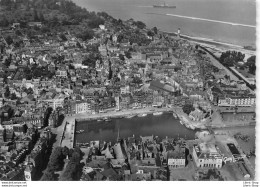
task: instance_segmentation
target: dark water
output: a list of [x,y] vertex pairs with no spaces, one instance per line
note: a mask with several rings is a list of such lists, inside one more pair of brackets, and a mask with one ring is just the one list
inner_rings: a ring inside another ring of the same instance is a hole
[[[173,14],[192,17],[215,20],[219,21],[250,25],[255,26],[256,24],[256,4],[255,0],[166,0],[162,1],[154,0],[72,0],[78,5],[86,8],[91,11],[104,11],[116,18],[119,18],[125,20],[131,18],[142,21],[149,27],[157,27],[164,31],[172,32],[176,32],[178,28],[181,28],[181,32],[187,35],[205,38],[210,38],[221,42],[230,43],[243,46],[246,45],[250,45],[254,46],[256,41],[256,27],[251,27],[227,24],[223,23],[217,23],[200,20],[180,18],[167,15],[168,14]],[[152,4],[160,4],[164,2],[170,5],[176,5],[177,9],[171,9],[153,8]]]
[[223,120],[224,121],[232,122],[233,120],[240,121],[242,124],[242,122],[246,122],[250,120],[252,120],[252,119],[255,115],[255,113],[224,113],[222,114]]
[[184,126],[180,124],[179,120],[174,118],[171,113],[164,113],[163,115],[157,116],[149,115],[145,117],[136,117],[129,119],[125,118],[119,119],[114,119],[109,122],[100,121],[102,122],[94,121],[78,122],[76,126],[76,131],[79,130],[84,129],[83,133],[75,135],[75,143],[84,143],[89,142],[94,140],[115,142],[117,138],[119,131],[120,138],[124,138],[131,137],[135,134],[135,137],[146,136],[152,135],[157,136],[160,138],[165,138],[166,136],[174,138],[180,137],[188,139],[194,139],[195,135],[195,131],[188,129]]

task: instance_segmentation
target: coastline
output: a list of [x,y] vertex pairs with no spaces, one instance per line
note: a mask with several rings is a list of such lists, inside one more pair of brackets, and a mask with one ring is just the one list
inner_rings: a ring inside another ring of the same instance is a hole
[[[216,52],[223,52],[229,50],[238,50],[243,53],[250,56],[255,55],[256,51],[256,49],[253,50],[247,49],[243,46],[223,42],[214,40],[214,39],[209,38],[205,38],[193,36],[186,35],[184,34],[180,34],[180,38],[187,40],[190,42],[199,44],[207,48],[209,48],[215,51]],[[169,32],[157,29],[159,30],[159,32],[172,36],[176,36],[179,35],[175,32]]]

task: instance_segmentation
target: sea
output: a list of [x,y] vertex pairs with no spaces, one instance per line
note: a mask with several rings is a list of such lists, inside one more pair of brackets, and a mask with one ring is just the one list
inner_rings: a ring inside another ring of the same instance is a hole
[[189,129],[187,129],[184,125],[180,124],[179,119],[175,119],[171,113],[163,113],[162,115],[156,116],[149,114],[145,117],[135,117],[128,119],[129,118],[113,119],[109,122],[103,121],[99,121],[95,120],[91,121],[81,121],[76,123],[76,131],[83,130],[85,131],[79,134],[75,134],[75,143],[88,143],[91,141],[95,141],[97,140],[103,142],[103,141],[115,143],[118,137],[121,138],[126,138],[135,136],[136,138],[140,138],[140,136],[149,136],[154,135],[161,139],[166,138],[166,136],[170,138],[175,138],[194,139],[196,131]]
[[[212,39],[219,42],[228,43],[241,46],[249,46],[256,47],[256,0],[166,0],[162,1],[158,0],[72,0],[78,5],[85,8],[90,11],[102,11],[106,12],[115,18],[125,20],[131,19],[143,21],[149,28],[156,27],[163,31],[170,32],[177,32],[178,28],[180,28],[182,34],[207,39]],[[153,5],[165,3],[169,5],[175,5],[176,9],[166,8],[154,8]]]

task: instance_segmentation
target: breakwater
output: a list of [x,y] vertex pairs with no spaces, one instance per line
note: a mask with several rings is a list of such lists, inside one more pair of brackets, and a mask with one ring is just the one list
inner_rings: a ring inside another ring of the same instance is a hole
[[256,26],[252,25],[244,24],[237,23],[224,21],[215,20],[203,18],[193,17],[186,16],[173,14],[164,14],[167,16],[177,17],[180,18],[189,19],[203,21],[211,22],[216,23],[225,24],[233,26],[240,26],[254,28],[255,30]]

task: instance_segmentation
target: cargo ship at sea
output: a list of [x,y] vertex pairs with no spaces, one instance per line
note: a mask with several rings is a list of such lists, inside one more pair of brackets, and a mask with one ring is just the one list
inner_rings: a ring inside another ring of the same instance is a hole
[[153,5],[154,8],[176,8],[176,6],[170,5],[169,5],[164,2],[163,4],[157,5]]

